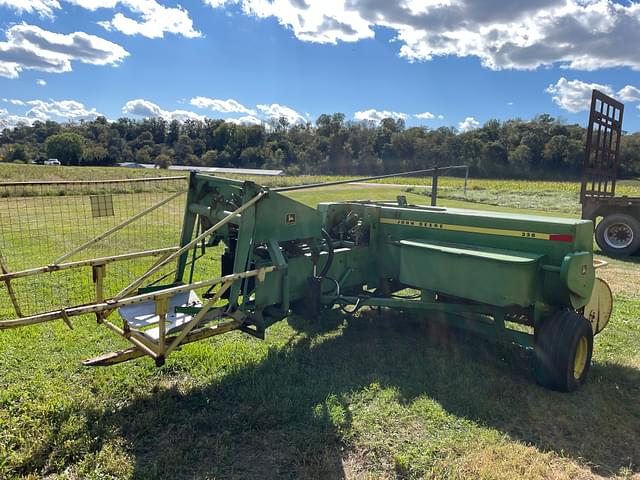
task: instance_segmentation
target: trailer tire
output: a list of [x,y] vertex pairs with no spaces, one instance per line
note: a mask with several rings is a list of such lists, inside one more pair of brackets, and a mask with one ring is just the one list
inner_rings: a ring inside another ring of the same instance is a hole
[[608,255],[617,256],[628,256],[633,254],[640,249],[640,221],[631,215],[618,213],[606,216],[600,221],[595,230],[595,236],[596,242],[602,251]]
[[586,379],[590,367],[593,347],[593,332],[590,324],[583,316],[571,310],[562,310],[542,321],[540,325],[536,327],[534,332],[536,361],[535,369],[536,379],[542,386],[558,391],[569,392],[576,390]]

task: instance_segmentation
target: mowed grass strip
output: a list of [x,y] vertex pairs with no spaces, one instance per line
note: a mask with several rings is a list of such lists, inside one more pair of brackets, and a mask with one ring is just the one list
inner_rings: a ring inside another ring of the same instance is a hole
[[[365,310],[353,319],[330,313],[317,324],[295,316],[270,328],[264,342],[236,333],[183,347],[159,370],[147,358],[104,369],[81,367],[80,360],[127,345],[89,318],[73,319],[74,331],[60,321],[17,330],[0,331],[0,478],[186,478],[559,478],[632,477],[640,474],[640,386],[639,265],[632,262],[611,262],[609,274],[617,279],[615,312],[609,327],[596,339],[594,363],[589,383],[572,395],[543,390],[533,382],[528,354],[514,349],[498,348],[470,335],[442,327],[423,316]],[[292,196],[311,205],[326,200],[364,199],[393,199],[403,188],[350,186],[300,192]],[[407,194],[409,202],[424,203],[424,197]],[[26,246],[22,254],[36,254],[34,245]],[[53,239],[64,235],[64,229],[52,230]],[[459,207],[463,202],[443,200]],[[209,272],[218,273],[212,261]],[[11,315],[7,307],[0,316]]]
[[[188,172],[172,170],[127,168],[123,167],[79,167],[65,166],[19,165],[0,162],[0,182],[57,181],[76,181],[110,179],[148,178],[166,176],[188,176]],[[580,181],[537,181],[505,179],[506,180],[468,178],[467,193],[472,195],[466,198],[463,194],[464,178],[444,176],[439,178],[439,194],[464,201],[475,201],[476,196],[482,199],[495,193],[519,192],[524,195],[538,195],[541,191],[545,195],[560,195],[577,200],[580,189]],[[252,181],[269,186],[289,186],[358,178],[364,175],[350,176],[304,175],[294,176],[242,176],[225,174],[226,177]],[[429,175],[413,177],[396,177],[377,180],[372,183],[393,186],[431,187],[432,179]],[[617,195],[640,196],[640,179],[626,179],[618,181],[616,191]],[[531,208],[526,205],[519,208]]]

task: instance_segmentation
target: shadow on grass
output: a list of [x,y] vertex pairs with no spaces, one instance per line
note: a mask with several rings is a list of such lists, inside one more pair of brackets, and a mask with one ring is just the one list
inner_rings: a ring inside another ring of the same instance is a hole
[[628,256],[613,256],[609,255],[599,249],[595,251],[594,250],[594,254],[608,261],[618,262],[632,264],[636,265],[640,264],[640,250],[632,255]]
[[[290,324],[307,330],[287,346],[271,350],[261,362],[229,372],[219,381],[182,392],[180,387],[157,389],[146,397],[95,420],[102,442],[116,430],[125,437],[135,459],[135,478],[345,478],[342,460],[349,454],[344,435],[352,425],[348,407],[340,409],[345,415],[337,422],[331,405],[346,404],[348,395],[373,384],[394,387],[407,405],[422,395],[436,400],[447,412],[501,432],[544,451],[553,451],[588,465],[594,473],[610,476],[627,467],[632,473],[640,472],[640,449],[637,436],[640,429],[640,372],[612,364],[595,364],[588,384],[574,394],[561,394],[545,390],[534,383],[520,350],[497,349],[476,338],[398,313],[365,312],[343,324],[341,333],[320,337],[318,328],[300,320],[289,319]],[[174,376],[181,375],[179,361],[168,366]],[[329,329],[335,329],[341,320],[331,319]]]

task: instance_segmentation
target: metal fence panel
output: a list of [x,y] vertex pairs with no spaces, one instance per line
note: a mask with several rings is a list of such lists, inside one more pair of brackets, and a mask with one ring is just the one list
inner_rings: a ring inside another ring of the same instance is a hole
[[[141,179],[71,182],[17,182],[0,184],[0,254],[3,268],[10,273],[41,266],[70,262],[178,246],[187,188],[187,177],[163,177],[154,179]],[[13,291],[22,314],[27,315],[91,301],[95,296],[91,268],[81,270],[71,269],[13,279],[9,285],[5,282],[0,283],[0,318],[16,317],[10,296]],[[153,264],[160,257],[146,256],[107,264],[104,282],[105,295],[112,295],[131,282]],[[104,238],[99,237],[140,214],[143,215]],[[77,253],[72,251],[97,237],[96,241]]]

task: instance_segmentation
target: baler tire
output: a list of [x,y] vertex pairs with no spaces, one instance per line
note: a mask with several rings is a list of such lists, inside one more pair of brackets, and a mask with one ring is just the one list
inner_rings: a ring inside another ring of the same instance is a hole
[[[605,254],[615,256],[630,256],[640,250],[640,221],[632,216],[626,214],[619,213],[605,216],[597,225],[595,231],[595,239],[597,244]],[[632,236],[631,242],[627,245],[623,247],[617,248],[608,243],[605,237],[608,228],[618,224],[625,225]]]
[[593,332],[590,324],[583,316],[571,310],[563,310],[543,320],[540,326],[536,328],[534,333],[536,361],[535,370],[537,382],[545,387],[562,392],[572,392],[585,382],[590,367],[593,348]]

